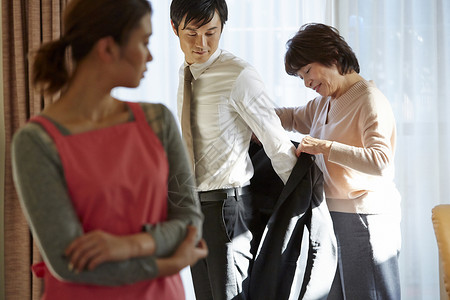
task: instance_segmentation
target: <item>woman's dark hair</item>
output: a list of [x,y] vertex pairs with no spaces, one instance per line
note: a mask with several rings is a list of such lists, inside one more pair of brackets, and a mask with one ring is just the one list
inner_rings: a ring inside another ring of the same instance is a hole
[[200,27],[210,22],[214,16],[215,12],[217,11],[221,21],[221,29],[222,31],[225,23],[226,23],[228,16],[228,12],[227,5],[225,0],[173,0],[171,4],[170,11],[170,17],[177,31],[182,21],[184,16],[187,16],[183,25],[183,29],[193,20],[198,21]]
[[137,28],[143,16],[152,12],[150,3],[146,0],[71,0],[64,13],[63,22],[63,36],[59,39],[45,44],[40,47],[35,56],[33,67],[32,83],[36,86],[43,87],[44,91],[50,94],[54,94],[63,88],[67,84],[70,75],[66,63],[66,51],[69,47],[73,62],[76,64],[88,54],[99,39],[110,36],[120,45],[126,44],[130,34],[133,29]]
[[303,67],[308,64],[315,62],[319,63],[325,66],[330,67],[335,64],[342,75],[350,73],[354,71],[358,73],[360,72],[359,64],[354,52],[335,28],[324,24],[311,23],[303,25],[293,38],[287,42],[287,51],[285,55],[285,70],[290,75],[297,76],[298,71]]

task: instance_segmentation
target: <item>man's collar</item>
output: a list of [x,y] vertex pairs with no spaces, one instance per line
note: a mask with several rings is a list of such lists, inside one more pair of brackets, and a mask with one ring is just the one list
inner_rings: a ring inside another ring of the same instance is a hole
[[[222,52],[222,50],[218,48],[205,63],[199,64],[195,63],[191,65],[190,66],[190,70],[192,74],[194,79],[196,79],[207,69],[215,62]],[[184,65],[184,66],[188,66],[187,62],[185,60]]]

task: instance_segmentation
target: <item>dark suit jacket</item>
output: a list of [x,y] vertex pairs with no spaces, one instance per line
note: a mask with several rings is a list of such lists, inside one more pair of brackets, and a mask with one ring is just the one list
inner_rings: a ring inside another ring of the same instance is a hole
[[[288,299],[291,291],[291,287],[296,273],[302,284],[297,284],[301,299],[326,299],[335,274],[337,261],[336,254],[336,243],[332,223],[324,197],[323,184],[323,175],[314,161],[315,157],[305,153],[301,154],[285,186],[274,171],[271,164],[262,147],[252,144],[249,152],[256,172],[251,181],[252,192],[260,204],[260,211],[264,216],[265,228],[253,265],[250,275],[249,286],[249,300],[279,300]],[[308,251],[308,257],[305,270],[301,270],[297,267],[300,251]],[[302,245],[302,239],[305,227],[309,230],[309,245]]]

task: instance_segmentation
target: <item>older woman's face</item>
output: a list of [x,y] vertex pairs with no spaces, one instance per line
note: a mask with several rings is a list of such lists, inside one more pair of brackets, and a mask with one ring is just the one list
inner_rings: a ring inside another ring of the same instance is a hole
[[326,97],[331,96],[334,98],[338,97],[340,95],[341,83],[344,76],[339,73],[338,68],[334,65],[330,67],[325,66],[319,63],[313,62],[301,68],[296,74],[303,80],[306,87],[314,90],[322,96]]

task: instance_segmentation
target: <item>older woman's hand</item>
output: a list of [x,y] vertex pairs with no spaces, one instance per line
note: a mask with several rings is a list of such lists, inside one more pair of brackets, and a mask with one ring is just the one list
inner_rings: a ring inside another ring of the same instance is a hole
[[310,136],[305,136],[300,143],[297,148],[296,153],[297,156],[300,156],[301,152],[303,152],[314,155],[321,154],[328,156],[331,148],[332,142],[327,140],[322,140],[314,138]]

